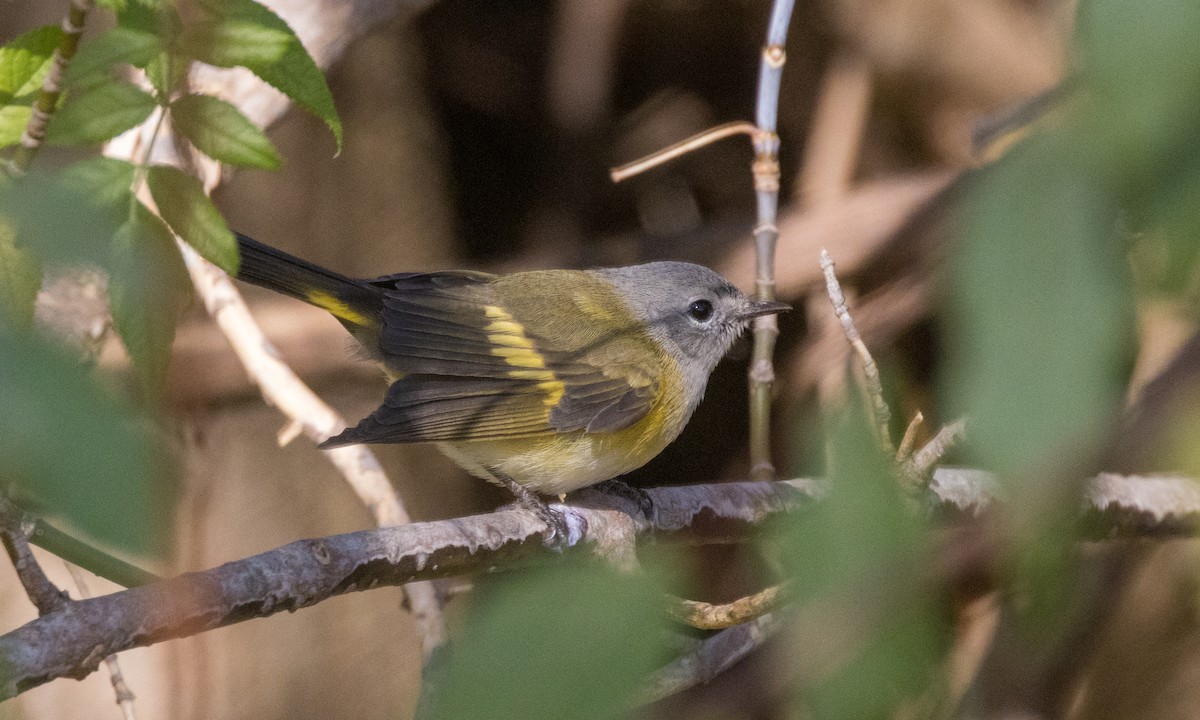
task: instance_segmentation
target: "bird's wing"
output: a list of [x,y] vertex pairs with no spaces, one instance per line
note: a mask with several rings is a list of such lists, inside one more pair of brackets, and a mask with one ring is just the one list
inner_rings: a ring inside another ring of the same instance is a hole
[[[523,285],[518,299],[490,276],[442,273],[436,274],[392,276],[375,282],[389,285],[384,294],[379,350],[383,362],[399,379],[393,383],[382,406],[359,425],[328,441],[326,445],[437,441],[500,440],[576,431],[609,432],[623,429],[645,416],[655,401],[658,388],[658,354],[645,334],[608,323],[605,331],[561,302],[549,313],[536,283]],[[596,282],[579,272],[578,282]]]

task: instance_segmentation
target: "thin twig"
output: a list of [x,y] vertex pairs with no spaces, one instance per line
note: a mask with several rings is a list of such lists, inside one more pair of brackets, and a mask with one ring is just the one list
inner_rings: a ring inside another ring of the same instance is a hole
[[707,683],[763,644],[782,624],[775,614],[766,614],[750,622],[725,629],[706,639],[693,650],[659,670],[647,684],[640,697],[643,703],[655,702],[697,685]]
[[934,467],[939,463],[948,451],[965,437],[966,421],[963,417],[942,427],[934,437],[910,458],[901,465],[902,475],[919,481],[916,489],[922,489],[928,482]]
[[784,585],[774,585],[726,604],[714,604],[677,598],[669,598],[667,609],[669,615],[675,620],[694,628],[705,630],[719,630],[739,625],[758,618],[777,609],[786,593]]
[[917,434],[924,421],[923,413],[918,411],[914,416],[907,427],[896,454],[896,461],[902,463],[908,460],[911,456],[916,439]]
[[[116,701],[121,710],[125,720],[136,720],[136,715],[134,709],[135,696],[124,679],[117,656],[113,654],[105,658],[104,662],[110,674],[110,679],[114,690]],[[64,565],[72,577],[81,598],[92,597],[83,569],[69,562],[64,561]]]
[[848,341],[859,356],[863,367],[864,383],[870,399],[879,441],[881,445],[888,454],[895,454],[895,449],[890,436],[890,424],[891,412],[884,398],[882,385],[877,366],[861,337],[846,305],[845,299],[835,273],[834,262],[826,249],[821,250],[820,263],[824,274],[828,295]]
[[708,129],[672,145],[631,162],[610,170],[610,177],[615,184],[722,139],[743,133],[754,139],[760,130],[754,125],[745,121],[734,121]]
[[50,581],[32,554],[27,540],[28,524],[22,512],[0,494],[0,539],[15,568],[16,573],[30,600],[37,609],[40,616],[45,616],[61,609],[70,602],[70,598]]

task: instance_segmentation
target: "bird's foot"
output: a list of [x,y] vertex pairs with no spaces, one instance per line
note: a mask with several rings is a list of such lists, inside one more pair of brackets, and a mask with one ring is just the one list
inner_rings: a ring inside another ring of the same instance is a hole
[[517,504],[523,508],[532,512],[547,526],[547,530],[543,536],[543,545],[560,553],[570,545],[570,531],[566,518],[562,512],[552,509],[533,491],[509,478],[500,475],[496,477],[517,497]]

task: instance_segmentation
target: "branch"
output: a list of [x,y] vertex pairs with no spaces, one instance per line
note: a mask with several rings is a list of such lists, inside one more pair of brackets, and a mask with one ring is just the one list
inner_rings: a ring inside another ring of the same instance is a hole
[[[348,592],[490,570],[561,557],[541,544],[545,526],[526,510],[508,509],[485,515],[377,529],[297,542],[222,566],[97,598],[79,600],[0,637],[0,700],[61,677],[82,678],[92,672],[106,655],[311,605]],[[655,542],[724,543],[745,540],[762,522],[813,506],[823,495],[822,481],[793,480],[768,483],[749,482],[650,489],[653,517],[645,517],[632,501],[586,490],[576,494],[577,505],[555,507],[567,517],[572,545],[611,557],[613,553],[629,553],[636,537],[650,535]],[[1192,535],[1200,528],[1200,484],[1187,478],[1104,475],[1088,483],[1080,522],[1088,537]],[[938,469],[930,486],[935,518],[960,520],[978,515],[996,502],[997,481],[989,474],[976,470]]]
[[0,495],[0,539],[30,600],[38,610],[40,616],[45,616],[62,609],[71,601],[66,593],[58,588],[51,582],[33,556],[28,543],[28,524],[23,514],[2,495]]

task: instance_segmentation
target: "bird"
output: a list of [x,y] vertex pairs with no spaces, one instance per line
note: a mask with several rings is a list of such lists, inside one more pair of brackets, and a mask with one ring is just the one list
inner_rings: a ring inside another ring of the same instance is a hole
[[646,464],[679,435],[703,397],[709,375],[754,318],[791,309],[786,304],[750,298],[719,274],[698,264],[670,261],[590,270],[534,270],[500,275],[461,270],[397,273],[369,279],[350,278],[235,232],[240,253],[237,278],[317,306],[333,315],[382,369],[389,384],[381,405],[356,425],[320,443],[322,448],[381,443],[432,443],[469,473],[504,487],[547,524],[549,538],[566,536],[565,521],[538,496],[561,495],[621,476]]

